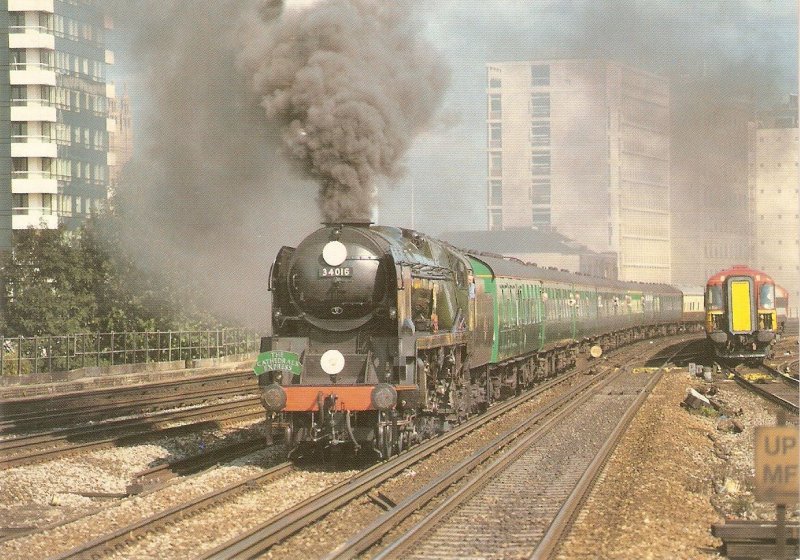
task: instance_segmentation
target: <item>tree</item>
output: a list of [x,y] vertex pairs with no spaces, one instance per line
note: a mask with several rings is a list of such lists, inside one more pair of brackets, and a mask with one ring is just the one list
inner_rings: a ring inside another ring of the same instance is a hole
[[63,230],[29,229],[15,232],[12,251],[3,257],[0,279],[4,288],[3,334],[7,336],[25,336],[74,333],[85,329],[96,313],[96,306],[91,287],[92,280],[75,248],[74,237]]
[[13,250],[0,259],[0,284],[3,288],[4,304],[0,332],[5,336],[61,335],[79,332],[106,332],[210,329],[219,327],[219,321],[198,303],[198,288],[176,271],[149,271],[137,264],[121,242],[116,215],[108,213],[92,218],[77,231],[34,229],[14,232]]

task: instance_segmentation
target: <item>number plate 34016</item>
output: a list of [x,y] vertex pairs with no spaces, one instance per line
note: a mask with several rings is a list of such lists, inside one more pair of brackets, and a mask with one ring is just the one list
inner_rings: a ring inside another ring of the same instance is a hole
[[319,277],[352,277],[352,267],[321,267],[319,270]]

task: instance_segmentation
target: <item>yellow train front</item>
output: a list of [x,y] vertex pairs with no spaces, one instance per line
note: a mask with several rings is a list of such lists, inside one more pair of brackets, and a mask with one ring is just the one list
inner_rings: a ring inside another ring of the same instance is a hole
[[734,360],[759,361],[770,354],[779,328],[776,311],[775,284],[772,278],[764,272],[750,268],[744,265],[737,265],[712,275],[707,282],[705,297],[705,325],[707,336],[717,357]]

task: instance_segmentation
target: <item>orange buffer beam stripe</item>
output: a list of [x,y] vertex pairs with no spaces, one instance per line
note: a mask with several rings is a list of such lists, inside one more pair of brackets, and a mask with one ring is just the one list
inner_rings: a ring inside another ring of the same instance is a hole
[[[374,385],[359,385],[355,386],[341,385],[332,386],[327,384],[326,386],[283,386],[287,396],[286,406],[282,408],[284,412],[293,412],[300,411],[307,412],[319,410],[318,401],[318,396],[321,392],[323,399],[334,393],[337,398],[335,410],[342,410],[358,411],[375,410],[371,403],[371,395]],[[413,385],[394,385],[395,389],[399,392],[418,389]]]

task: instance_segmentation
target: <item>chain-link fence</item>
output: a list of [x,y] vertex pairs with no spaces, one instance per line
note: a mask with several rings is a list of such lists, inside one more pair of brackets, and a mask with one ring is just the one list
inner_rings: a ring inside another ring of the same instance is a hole
[[260,338],[256,331],[245,329],[224,329],[211,331],[132,332],[88,333],[59,336],[18,337],[0,337],[3,358],[0,362],[0,375],[18,375],[61,372],[87,367],[156,362],[180,361],[222,357],[258,351]]

